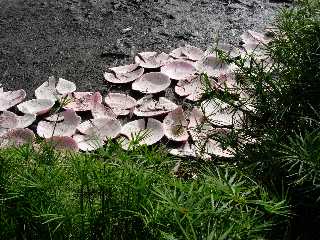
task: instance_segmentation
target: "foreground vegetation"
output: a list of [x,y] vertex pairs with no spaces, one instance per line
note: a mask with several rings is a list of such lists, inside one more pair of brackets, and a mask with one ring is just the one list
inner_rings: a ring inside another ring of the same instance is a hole
[[170,172],[176,162],[160,148],[138,147],[129,152],[124,152],[119,145],[111,143],[95,154],[83,154],[61,155],[48,146],[42,146],[41,151],[36,151],[30,146],[2,151],[0,176],[1,180],[1,196],[0,213],[1,239],[12,239],[16,237],[27,239],[190,239],[255,239],[265,237],[274,224],[287,219],[280,216],[287,214],[286,201],[271,195],[263,188],[248,178],[227,169],[220,169],[213,166],[200,167],[194,177],[186,180],[173,176]]
[[[235,64],[238,68],[238,83],[245,89],[249,90],[249,101],[255,110],[254,112],[248,112],[249,126],[236,134],[244,134],[250,138],[256,140],[255,144],[242,145],[237,147],[237,168],[243,170],[258,182],[264,186],[282,193],[288,193],[294,216],[287,229],[285,239],[319,239],[320,194],[319,190],[320,172],[320,116],[319,112],[320,104],[320,2],[316,0],[295,1],[295,7],[283,10],[278,16],[273,33],[273,41],[265,47],[268,55],[273,59],[272,64],[268,61],[257,61],[249,54],[241,58],[233,58],[219,49],[215,49],[220,57],[229,63]],[[216,97],[233,104],[235,99],[232,94],[220,94],[208,87],[206,98]]]
[[[237,149],[235,160],[206,162],[194,159],[184,160],[170,157],[164,148],[158,147],[135,146],[127,153],[116,143],[110,142],[102,149],[92,154],[55,152],[49,145],[42,144],[39,150],[27,145],[20,148],[1,150],[0,155],[0,239],[185,239],[319,239],[320,194],[319,190],[320,164],[320,134],[319,123],[320,87],[320,2],[316,0],[297,1],[295,8],[283,10],[277,19],[274,40],[266,48],[273,61],[271,67],[249,55],[239,58],[233,58],[217,48],[217,54],[223,59],[238,66],[237,78],[243,89],[249,90],[250,101],[256,111],[248,113],[248,128],[233,133],[224,143]],[[237,96],[233,94],[221,94],[208,86],[205,99],[217,98],[234,105]],[[236,146],[233,141],[236,135],[244,135],[257,140],[253,143]]]

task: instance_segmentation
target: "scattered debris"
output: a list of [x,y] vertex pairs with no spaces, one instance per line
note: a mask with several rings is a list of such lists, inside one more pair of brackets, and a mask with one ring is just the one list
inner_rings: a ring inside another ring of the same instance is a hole
[[17,106],[18,110],[26,114],[32,114],[41,115],[47,113],[54,105],[55,103],[56,102],[50,99],[33,99],[28,101],[23,102],[18,105]]
[[[161,122],[155,119],[151,118],[147,118],[145,121],[145,119],[141,119],[129,122],[122,127],[121,134],[125,136],[130,140],[138,138],[140,144],[152,145],[152,144],[156,143],[161,140],[161,139],[164,135],[164,132],[163,127]],[[140,136],[141,138],[140,140],[139,138]]]
[[25,91],[21,89],[16,91],[11,91],[5,92],[4,93],[3,88],[1,88],[0,95],[0,111],[4,111],[20,103],[24,100],[26,96],[26,92]]
[[135,90],[140,91],[140,92],[149,94],[161,92],[162,91],[169,87],[171,83],[169,76],[163,73],[155,72],[150,72],[152,73],[147,73],[145,74],[139,79],[132,84],[132,89]]
[[64,120],[61,122],[56,122],[40,121],[37,126],[37,133],[40,137],[49,138],[53,137],[54,136],[68,136],[70,137],[75,134],[77,128],[80,123],[81,119],[75,112],[75,111],[70,109],[63,112]]
[[[116,84],[124,84],[132,82],[132,89],[146,95],[138,100],[127,94],[110,92],[103,98],[100,92],[76,92],[76,85],[72,82],[59,77],[57,84],[55,78],[51,77],[35,90],[36,98],[23,102],[27,94],[22,90],[5,92],[0,87],[0,148],[34,141],[34,132],[27,128],[36,121],[37,125],[37,135],[52,143],[56,149],[72,151],[93,151],[103,146],[108,139],[117,139],[124,149],[128,149],[132,140],[138,138],[140,144],[152,145],[158,142],[165,136],[167,140],[180,146],[170,149],[171,154],[183,157],[199,157],[210,160],[214,156],[226,158],[233,157],[235,152],[230,148],[224,148],[217,140],[212,138],[212,134],[217,133],[225,135],[233,129],[243,128],[244,112],[236,108],[238,101],[232,106],[217,99],[204,101],[190,111],[184,111],[182,106],[158,94],[169,88],[172,83],[171,79],[178,80],[174,87],[175,93],[180,97],[193,102],[200,100],[205,92],[202,73],[207,73],[210,86],[219,91],[236,91],[238,87],[234,72],[236,68],[221,61],[210,51],[204,52],[196,47],[187,45],[173,50],[170,54],[153,52],[141,52],[135,58],[135,63],[127,65],[109,68],[104,74],[105,81]],[[261,44],[268,44],[270,37],[252,31],[248,31],[241,36],[244,43],[243,47],[250,51]],[[236,54],[241,52],[226,44],[221,50]],[[25,115],[21,116],[7,110],[15,106]],[[241,91],[239,101],[247,97],[247,93]],[[37,124],[36,116],[45,115]],[[122,33],[129,32],[132,28],[122,29]],[[134,114],[134,121],[128,121],[128,114],[132,118]],[[150,117],[162,118],[163,122]],[[84,117],[83,123],[77,113]],[[260,56],[263,51],[260,48]]]
[[68,99],[67,104],[62,108],[68,109],[72,109],[75,111],[90,111],[95,107],[97,103],[102,103],[102,97],[100,93],[101,92],[75,92],[73,93],[68,95]]
[[161,67],[161,72],[167,75],[172,79],[179,80],[183,80],[188,78],[196,74],[196,70],[194,66],[191,64],[185,61],[181,60],[175,60],[177,61],[173,61]]
[[137,101],[132,97],[126,94],[118,93],[110,93],[106,96],[105,101],[106,105],[111,108],[114,114],[118,116],[121,115],[128,115],[134,108],[137,104]]
[[165,135],[169,140],[178,141],[187,141],[189,137],[189,135],[187,131],[187,124],[188,126],[184,112],[181,106],[180,106],[166,116],[163,122],[164,131]]

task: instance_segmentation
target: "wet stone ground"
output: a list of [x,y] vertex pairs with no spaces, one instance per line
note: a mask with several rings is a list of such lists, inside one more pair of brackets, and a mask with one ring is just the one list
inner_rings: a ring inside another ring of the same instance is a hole
[[141,51],[163,51],[167,52],[186,43],[205,49],[213,44],[217,37],[223,42],[238,43],[240,34],[246,29],[250,29],[260,31],[271,22],[277,10],[286,4],[280,1],[256,0],[62,0],[0,0],[0,83],[8,90],[24,88],[31,98],[35,89],[52,75],[65,78],[76,83],[78,89],[83,91],[96,90],[104,92],[111,87],[104,82],[103,73],[107,67],[131,63],[135,54]]

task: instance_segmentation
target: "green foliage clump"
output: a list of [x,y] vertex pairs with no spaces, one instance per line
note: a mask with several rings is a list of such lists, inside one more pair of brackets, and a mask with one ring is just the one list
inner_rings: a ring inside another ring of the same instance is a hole
[[[256,140],[253,144],[245,144],[237,148],[237,166],[241,169],[246,171],[259,182],[272,189],[276,188],[280,192],[288,192],[296,214],[293,223],[289,226],[293,232],[292,239],[318,239],[319,233],[318,229],[320,210],[319,202],[320,196],[319,186],[320,166],[320,130],[319,125],[320,117],[320,0],[301,0],[295,2],[293,6],[282,10],[275,22],[272,41],[263,47],[266,51],[267,61],[259,60],[250,54],[235,58],[216,48],[217,55],[226,62],[234,64],[238,67],[237,76],[237,81],[240,86],[240,91],[245,90],[254,111],[246,111],[247,121],[246,128],[237,133]],[[239,95],[233,93],[221,94],[207,86],[206,98],[216,97],[233,105],[239,99]]]
[[27,239],[258,239],[266,238],[272,226],[282,221],[286,221],[288,212],[286,200],[273,196],[256,183],[242,175],[231,171],[206,167],[201,169],[194,178],[184,179],[175,176],[170,172],[176,162],[161,148],[150,148],[146,146],[134,147],[128,152],[123,151],[118,144],[110,143],[104,148],[95,153],[85,154],[56,153],[50,146],[41,145],[40,150],[36,150],[29,146],[13,149],[1,150],[0,167],[0,239],[22,238]]

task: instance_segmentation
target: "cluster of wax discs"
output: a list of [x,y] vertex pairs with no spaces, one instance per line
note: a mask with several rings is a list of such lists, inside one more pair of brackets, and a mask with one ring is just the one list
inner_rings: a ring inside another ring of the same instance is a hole
[[[200,77],[202,73],[206,73],[209,77],[210,84],[218,90],[222,90],[226,87],[233,88],[237,87],[234,74],[234,67],[220,61],[215,55],[190,45],[173,50],[171,53],[144,52],[137,55],[133,64],[110,68],[104,75],[105,80],[113,84],[126,84],[131,83],[132,90],[145,94],[140,100],[126,94],[111,92],[104,97],[98,92],[77,92],[75,83],[64,79],[51,77],[35,90],[35,98],[24,102],[26,95],[24,90],[5,92],[1,87],[0,95],[0,147],[16,146],[34,140],[35,134],[53,144],[57,149],[91,151],[95,150],[103,146],[108,139],[118,139],[124,149],[129,149],[131,140],[144,133],[139,143],[149,145],[157,143],[164,137],[171,141],[180,143],[180,147],[169,150],[173,155],[210,158],[213,154],[220,157],[233,157],[232,149],[223,149],[218,142],[210,138],[208,134],[217,133],[226,134],[233,128],[241,128],[244,115],[242,111],[236,110],[231,106],[216,99],[202,102],[200,108],[194,107],[191,112],[186,111],[180,106],[164,97],[154,97],[153,94],[163,91],[176,82],[174,88],[176,94],[191,101],[198,101],[205,92]],[[241,35],[247,52],[257,49],[262,44],[266,44],[269,40],[265,35],[249,31]],[[229,48],[229,54],[242,54],[242,50]],[[123,116],[129,116],[130,120],[123,124],[118,120]],[[82,112],[91,113],[87,120],[80,118]],[[20,111],[19,115],[9,110],[15,108]],[[31,126],[36,124],[33,132]],[[130,121],[134,115],[135,120]]]

